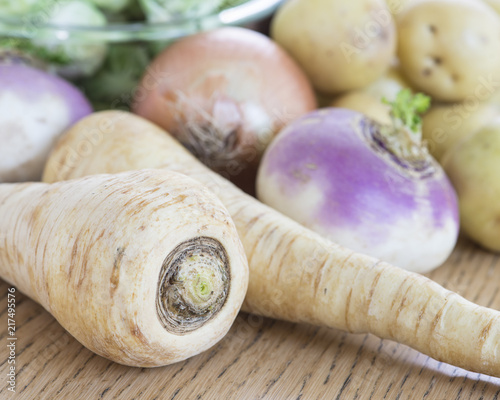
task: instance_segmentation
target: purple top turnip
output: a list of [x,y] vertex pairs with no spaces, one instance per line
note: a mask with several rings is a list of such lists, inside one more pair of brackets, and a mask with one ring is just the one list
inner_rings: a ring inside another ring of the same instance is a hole
[[401,92],[394,105],[392,125],[381,125],[358,112],[339,108],[322,109],[311,113],[293,122],[278,135],[264,155],[257,178],[257,192],[260,200],[337,243],[413,271],[426,272],[440,265],[448,257],[456,242],[459,226],[456,194],[443,170],[420,143],[419,124],[410,105],[413,100],[408,92]]
[[39,180],[48,154],[58,136],[73,123],[92,112],[91,105],[78,89],[64,80],[48,73],[28,66],[16,63],[0,64],[0,137],[2,144],[0,148],[0,182],[9,182]]

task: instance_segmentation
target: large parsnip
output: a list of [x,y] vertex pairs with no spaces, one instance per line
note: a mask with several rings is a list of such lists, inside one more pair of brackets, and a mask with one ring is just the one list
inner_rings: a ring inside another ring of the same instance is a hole
[[113,175],[99,175],[50,185],[44,183],[0,184],[0,276],[46,308],[74,337],[91,350],[118,363],[134,366],[148,367],[164,365],[188,358],[212,346],[226,334],[236,316],[245,295],[248,274],[246,259],[231,218],[218,199],[199,183],[183,175],[167,171],[150,170]]

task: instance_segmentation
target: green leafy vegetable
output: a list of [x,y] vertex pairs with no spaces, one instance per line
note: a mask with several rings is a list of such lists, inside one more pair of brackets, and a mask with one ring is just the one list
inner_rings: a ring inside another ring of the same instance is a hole
[[60,50],[49,51],[48,49],[34,45],[29,39],[19,38],[0,38],[0,48],[2,53],[10,51],[18,52],[22,54],[25,54],[48,63],[58,65],[58,66],[67,65],[71,60],[64,51]]
[[116,12],[120,12],[127,8],[130,4],[132,0],[87,0],[91,3],[103,10],[116,13]]
[[421,123],[422,125],[421,115],[430,107],[431,98],[421,93],[413,95],[410,89],[402,89],[397,95],[395,101],[389,101],[385,98],[381,99],[383,103],[391,106],[391,117],[395,120],[399,120],[413,132],[418,133],[421,131]]
[[227,3],[227,0],[140,0],[140,4],[149,22],[166,22],[189,17],[192,18],[199,17],[213,13],[219,10],[223,4]]
[[80,81],[78,85],[82,88],[96,109],[125,108],[129,107],[134,90],[143,73],[150,61],[150,55],[144,45],[138,44],[116,44],[110,46],[108,55],[104,63],[97,73],[93,76]]
[[[107,50],[107,44],[103,42],[93,41],[77,41],[69,37],[65,40],[55,35],[64,34],[64,31],[48,30],[50,31],[42,31],[32,39],[32,45],[37,48],[40,54],[44,55],[44,59],[48,61],[61,58],[68,60],[60,68],[56,68],[58,73],[67,78],[74,78],[82,76],[88,76],[94,73],[100,66],[106,56]],[[46,6],[46,22],[54,25],[67,26],[83,26],[102,27],[107,24],[106,18],[100,10],[88,2],[81,0],[71,0],[61,1],[52,0],[43,2]]]
[[5,16],[16,16],[16,17],[24,15],[33,11],[39,0],[0,0],[0,15]]

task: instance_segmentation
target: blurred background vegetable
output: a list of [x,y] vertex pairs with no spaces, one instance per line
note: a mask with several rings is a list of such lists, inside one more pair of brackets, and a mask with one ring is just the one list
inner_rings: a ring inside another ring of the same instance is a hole
[[[97,42],[77,43],[62,41],[55,31],[55,35],[48,33],[37,35],[31,43],[35,46],[46,51],[48,57],[54,57],[56,54],[65,58],[57,68],[57,72],[64,77],[71,78],[90,75],[96,71],[105,59],[107,51],[107,44]],[[46,15],[46,22],[50,24],[66,26],[85,26],[102,27],[106,25],[106,18],[101,11],[86,1],[80,0],[57,1],[52,0],[41,3],[46,7],[33,11]]]
[[72,85],[58,77],[25,65],[15,64],[0,64],[0,135],[0,182],[12,182],[34,180],[40,180],[45,162],[50,150],[58,137],[65,129],[84,116],[92,112],[91,106],[84,96]]
[[280,129],[294,119],[315,108],[316,104],[313,90],[305,75],[288,55],[265,35],[242,28],[223,28],[205,33],[201,33],[181,40],[166,49],[148,68],[136,93],[133,111],[154,122],[172,134],[203,162],[213,169],[233,177],[246,169],[257,165],[263,151]]
[[92,3],[97,7],[101,8],[103,10],[115,13],[123,11],[123,10],[131,5],[135,0],[88,0]]
[[97,110],[113,108],[128,109],[132,101],[132,97],[138,83],[151,59],[151,53],[147,47],[139,43],[134,44],[130,43],[119,43],[110,45],[108,55],[103,65],[93,76],[81,79],[76,81],[78,86],[82,88]]
[[[0,0],[0,52],[16,52],[24,57],[38,60],[36,64],[69,79],[82,89],[97,109],[128,108],[132,94],[146,65],[145,56],[150,60],[174,41],[184,36],[223,25],[243,25],[264,19],[276,9],[281,0],[212,0],[208,2],[197,0],[184,1],[142,0],[24,0],[18,1]],[[147,11],[154,6],[156,17],[147,18]],[[118,70],[118,61],[124,64],[123,72]],[[150,23],[153,18],[158,19],[154,24]],[[105,85],[110,82],[110,91]]]
[[0,0],[0,15],[13,16],[21,16],[27,13],[31,12],[35,5],[41,1],[39,0]]
[[475,0],[421,0],[410,4],[397,16],[398,32],[398,55],[402,71],[415,88],[428,94],[437,100],[448,102],[462,101],[471,96],[475,96],[482,80],[491,80],[491,77],[500,78],[500,17],[485,3]]
[[444,154],[463,138],[473,134],[489,122],[496,116],[500,115],[498,108],[494,104],[488,103],[479,104],[472,109],[465,103],[457,104],[439,104],[433,105],[423,118],[423,136],[431,153],[440,163]]
[[198,17],[212,13],[217,11],[228,0],[140,0],[140,3],[144,11],[147,18],[150,22],[163,22],[175,20],[181,18]]
[[272,38],[294,57],[307,74],[316,89],[320,92],[335,94],[345,91],[361,88],[373,82],[385,73],[393,60],[396,42],[395,25],[389,10],[384,0],[352,0],[348,2],[341,0],[293,0],[286,2],[279,10],[272,21],[271,34]]
[[452,147],[443,155],[442,162],[444,167],[456,189],[459,197],[460,213],[463,231],[476,242],[490,250],[500,251],[500,118],[497,117],[478,130],[462,140]]

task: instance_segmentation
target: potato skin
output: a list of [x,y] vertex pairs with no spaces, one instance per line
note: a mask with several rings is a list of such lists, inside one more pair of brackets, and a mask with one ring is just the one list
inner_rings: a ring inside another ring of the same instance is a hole
[[395,25],[389,10],[384,0],[352,0],[348,2],[341,0],[290,0],[283,5],[274,18],[271,28],[271,36],[293,56],[307,74],[317,91],[334,94],[363,87],[378,79],[389,67],[395,51]]
[[411,89],[409,85],[404,79],[396,67],[392,67],[387,74],[370,85],[364,88],[348,92],[337,97],[329,103],[329,106],[345,108],[358,111],[379,122],[379,123],[388,124],[392,123],[390,115],[390,107],[382,102],[383,98],[394,101],[398,92],[406,88]]
[[382,103],[379,98],[372,94],[362,90],[356,90],[343,95],[332,102],[330,106],[335,107],[344,108],[360,112],[372,119],[383,124],[391,124],[390,111],[390,107],[387,105]]
[[473,107],[466,103],[460,103],[458,104],[442,104],[434,105],[424,116],[422,122],[422,132],[424,140],[426,140],[429,150],[436,160],[441,161],[446,152],[462,139],[477,131],[494,118],[495,116],[500,115],[500,112],[495,105],[487,103],[479,104]]
[[451,149],[444,156],[443,165],[459,196],[460,217],[463,231],[472,239],[489,250],[500,252],[500,187],[500,119],[496,118],[476,133],[468,137]]
[[460,102],[471,96],[475,96],[481,81],[500,74],[500,18],[487,4],[473,0],[423,0],[411,4],[397,17],[398,39],[398,55],[403,73],[417,89],[425,92],[437,100],[448,102]]

